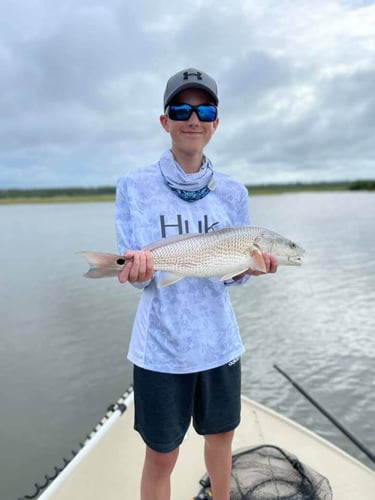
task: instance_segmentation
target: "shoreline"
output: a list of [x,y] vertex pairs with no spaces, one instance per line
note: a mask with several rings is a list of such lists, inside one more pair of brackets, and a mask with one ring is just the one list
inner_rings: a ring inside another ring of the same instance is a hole
[[[0,190],[0,205],[21,204],[66,203],[112,202],[115,202],[115,187],[108,187],[88,188],[69,188],[23,189],[14,189]],[[359,180],[357,181],[335,182],[304,184],[300,183],[290,184],[246,185],[247,190],[252,196],[261,195],[307,192],[334,192],[357,191],[375,191],[375,180]]]
[[110,202],[115,201],[115,195],[86,195],[82,196],[76,195],[68,196],[60,195],[62,196],[56,195],[58,196],[38,196],[34,197],[32,196],[14,197],[0,198],[0,205],[32,204],[42,204],[65,203],[78,203],[101,202]]

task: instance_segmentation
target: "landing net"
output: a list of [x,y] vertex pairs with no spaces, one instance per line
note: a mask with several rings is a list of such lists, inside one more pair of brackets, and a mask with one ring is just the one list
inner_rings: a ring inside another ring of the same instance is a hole
[[[263,445],[258,447],[246,449],[233,455],[233,461],[230,500],[332,500],[332,491],[328,480],[308,466],[302,463],[292,454],[278,447],[269,445]],[[207,475],[201,479],[202,490],[194,499],[199,500],[212,499],[212,494],[210,490],[209,479]]]

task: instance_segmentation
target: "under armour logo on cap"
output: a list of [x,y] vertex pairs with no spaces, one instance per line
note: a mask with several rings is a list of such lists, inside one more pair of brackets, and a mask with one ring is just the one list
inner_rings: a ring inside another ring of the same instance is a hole
[[189,78],[189,76],[196,76],[197,78],[197,80],[202,80],[202,73],[198,71],[196,73],[192,72],[185,71],[183,74],[184,78],[184,80],[188,80]]

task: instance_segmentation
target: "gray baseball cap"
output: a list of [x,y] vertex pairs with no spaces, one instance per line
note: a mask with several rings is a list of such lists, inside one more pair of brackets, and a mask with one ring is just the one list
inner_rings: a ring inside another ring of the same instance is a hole
[[167,107],[175,96],[182,91],[189,88],[196,88],[201,89],[210,94],[215,104],[218,105],[218,96],[217,85],[214,79],[207,74],[195,68],[188,68],[177,73],[168,79],[164,95],[164,110]]

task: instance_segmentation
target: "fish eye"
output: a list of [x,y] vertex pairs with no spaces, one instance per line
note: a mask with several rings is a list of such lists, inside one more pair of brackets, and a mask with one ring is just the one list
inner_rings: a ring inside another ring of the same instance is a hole
[[293,242],[291,242],[290,245],[291,248],[294,249],[298,246]]
[[118,265],[122,265],[125,264],[125,259],[123,258],[118,258],[116,261],[116,262]]

